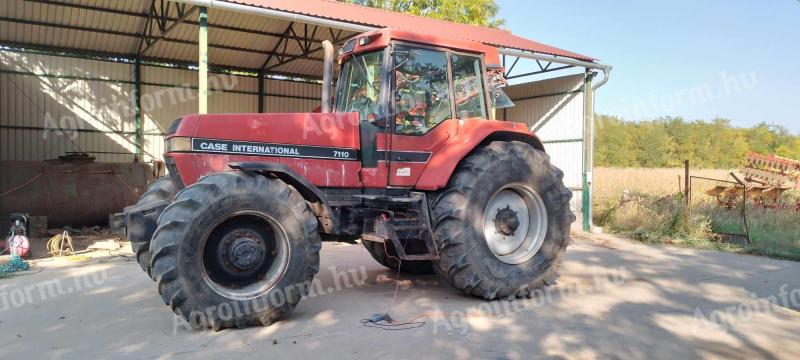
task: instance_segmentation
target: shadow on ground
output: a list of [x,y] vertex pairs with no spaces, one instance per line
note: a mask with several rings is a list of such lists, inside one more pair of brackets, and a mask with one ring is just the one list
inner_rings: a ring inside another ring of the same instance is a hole
[[[293,316],[270,327],[216,332],[186,329],[161,302],[154,285],[135,264],[116,257],[104,263],[96,259],[79,264],[48,263],[39,274],[0,280],[0,307],[9,304],[0,311],[0,340],[4,344],[3,357],[31,354],[53,358],[95,357],[176,358],[262,357],[367,358],[453,358],[457,359],[606,358],[798,358],[800,354],[800,263],[698,250],[652,247],[609,236],[578,236],[569,250],[558,284],[530,299],[489,303],[456,293],[436,276],[402,276],[397,284],[392,273],[374,262],[359,245],[324,244],[319,278],[322,295],[302,300]],[[388,310],[395,319],[424,321],[420,328],[392,331],[362,326],[360,320]],[[37,290],[19,306],[18,293],[50,281],[72,290],[56,296],[40,297]],[[759,298],[780,297],[783,289],[789,300],[774,306],[753,307]]]

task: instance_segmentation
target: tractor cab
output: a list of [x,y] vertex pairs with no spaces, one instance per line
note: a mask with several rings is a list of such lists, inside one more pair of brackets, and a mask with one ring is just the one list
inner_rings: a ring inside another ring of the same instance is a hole
[[[475,42],[427,35],[394,29],[383,29],[364,33],[347,41],[338,51],[337,62],[339,66],[338,79],[332,111],[338,113],[357,113],[360,126],[361,149],[365,168],[377,167],[377,162],[386,159],[390,165],[388,180],[390,186],[413,186],[431,154],[422,150],[435,148],[453,135],[458,123],[447,124],[449,120],[485,120],[494,118],[492,109],[513,105],[500,88],[503,82],[497,49]],[[390,148],[390,158],[385,159],[387,154],[380,150]]]
[[[350,39],[338,52],[339,78],[333,110],[337,112],[355,112],[359,114],[359,119],[379,128],[392,130],[396,134],[422,136],[447,119],[492,118],[490,108],[498,106],[493,100],[504,98],[495,80],[487,88],[487,70],[499,69],[499,57],[495,48],[472,42],[428,36],[400,30],[384,29],[366,33]],[[489,87],[496,96],[489,96]]]

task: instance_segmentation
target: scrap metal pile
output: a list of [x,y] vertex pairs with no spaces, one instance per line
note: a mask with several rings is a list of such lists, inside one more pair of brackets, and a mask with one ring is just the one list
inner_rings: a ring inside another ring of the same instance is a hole
[[[724,206],[729,209],[733,208],[735,203],[743,198],[752,201],[756,208],[786,208],[788,204],[782,203],[782,196],[785,191],[798,188],[800,176],[800,161],[773,155],[766,155],[755,153],[749,153],[747,163],[742,170],[744,176],[745,188],[740,185],[719,185],[706,191],[706,195],[715,197],[719,206]],[[793,205],[796,211],[800,211],[800,197]]]

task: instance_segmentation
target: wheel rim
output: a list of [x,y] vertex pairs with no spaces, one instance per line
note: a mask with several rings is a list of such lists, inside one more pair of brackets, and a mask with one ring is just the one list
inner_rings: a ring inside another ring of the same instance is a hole
[[488,247],[496,258],[506,263],[513,264],[519,264],[529,260],[538,252],[544,241],[547,231],[547,210],[541,197],[530,187],[520,184],[510,184],[495,192],[489,200],[484,211],[484,234]]
[[238,212],[219,221],[205,237],[201,247],[200,265],[205,283],[217,293],[228,298],[241,300],[254,298],[267,292],[279,282],[287,269],[290,249],[285,229],[271,216],[258,212]]

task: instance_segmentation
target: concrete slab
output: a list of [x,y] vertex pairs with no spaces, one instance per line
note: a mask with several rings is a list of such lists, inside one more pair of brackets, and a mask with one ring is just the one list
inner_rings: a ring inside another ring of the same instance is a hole
[[[445,358],[461,359],[610,358],[643,359],[710,358],[800,359],[800,263],[690,249],[652,247],[607,235],[577,235],[569,250],[559,283],[531,299],[488,303],[456,292],[434,276],[403,276],[395,283],[394,274],[374,262],[360,245],[325,243],[316,296],[303,300],[291,318],[269,327],[217,332],[187,329],[159,299],[153,282],[143,274],[136,263],[119,257],[90,259],[79,263],[56,260],[38,263],[39,272],[0,281],[0,358],[108,358],[213,359],[227,358],[400,359]],[[360,320],[387,311],[396,319],[425,322],[418,328],[391,331],[363,326]]]

